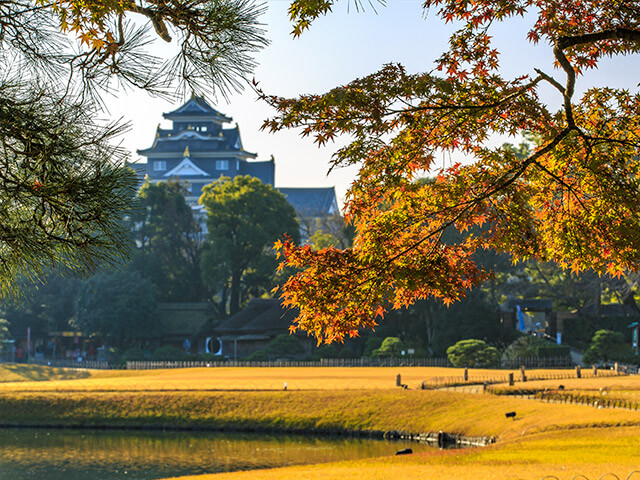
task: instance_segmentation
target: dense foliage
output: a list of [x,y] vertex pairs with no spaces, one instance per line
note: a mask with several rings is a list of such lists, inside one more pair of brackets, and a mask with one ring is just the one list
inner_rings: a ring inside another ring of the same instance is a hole
[[200,269],[200,256],[203,237],[200,226],[194,219],[192,210],[186,202],[184,195],[184,186],[174,180],[153,184],[146,181],[139,190],[140,207],[132,217],[132,229],[137,247],[130,266],[155,284],[157,289],[157,297],[159,301],[199,301],[205,298]]
[[75,315],[72,323],[79,331],[90,332],[99,336],[108,345],[124,348],[140,344],[160,335],[161,328],[158,322],[157,307],[155,296],[155,289],[152,283],[144,278],[137,272],[129,273],[101,273],[92,278],[91,282],[84,283],[78,293],[76,299]]
[[583,359],[583,363],[590,364],[604,363],[620,361],[638,364],[638,358],[630,345],[624,341],[624,337],[621,333],[608,330],[599,330],[594,334],[589,347],[585,352]]
[[452,365],[456,367],[485,367],[495,365],[499,360],[499,351],[494,347],[488,346],[484,341],[475,339],[462,340],[451,346],[447,350],[447,356]]
[[379,348],[378,348],[372,352],[372,356],[385,358],[389,357],[394,358],[400,358],[405,353],[406,347],[400,339],[396,337],[386,337],[382,342]]
[[[116,139],[127,126],[97,120],[103,113],[103,97],[118,88],[139,88],[155,95],[168,95],[187,87],[197,93],[227,92],[231,88],[239,88],[255,66],[250,55],[267,43],[256,19],[264,9],[248,0],[96,1],[65,0],[51,3],[40,0],[0,1],[0,296],[20,294],[21,279],[42,282],[48,273],[63,268],[66,273],[89,276],[103,267],[123,262],[131,246],[122,218],[129,212],[138,181],[133,171],[126,165],[127,153],[117,146]],[[176,35],[174,59],[162,59],[149,54],[147,48],[152,41],[151,27],[158,39],[168,42]]]
[[[453,22],[460,26],[432,71],[410,74],[399,64],[388,64],[379,71],[319,95],[305,95],[295,100],[263,95],[279,112],[263,126],[272,131],[296,127],[322,145],[343,134],[353,140],[334,154],[331,166],[358,165],[360,170],[346,201],[346,218],[356,226],[357,234],[353,248],[313,250],[286,242],[281,249],[286,264],[303,270],[286,283],[283,298],[301,311],[295,325],[328,342],[359,334],[360,327],[373,327],[389,308],[399,309],[430,296],[449,304],[489,277],[487,271],[471,257],[482,248],[508,252],[517,260],[532,258],[553,262],[575,273],[589,268],[600,274],[618,275],[637,270],[640,247],[640,218],[637,207],[640,189],[640,95],[607,86],[592,88],[576,99],[576,83],[585,70],[597,68],[602,57],[636,54],[640,49],[640,7],[637,2],[498,0],[464,1],[426,0],[423,7],[446,23]],[[559,71],[547,72],[525,63],[516,78],[505,78],[500,71],[499,55],[490,35],[493,24],[524,15],[534,21],[526,39],[552,50]],[[335,1],[294,0],[290,12],[298,35],[317,17],[329,12]],[[539,144],[525,156],[511,148],[495,147],[487,140],[494,134],[517,135],[529,130]],[[438,168],[434,161],[441,153],[465,154],[476,159],[473,164]],[[473,233],[452,244],[444,243],[441,238],[448,227]],[[555,110],[537,96],[542,88],[551,87],[562,108]],[[416,183],[415,177],[426,171],[437,172],[435,182]]]
[[514,359],[526,357],[558,357],[570,355],[570,349],[566,346],[557,345],[549,341],[530,335],[523,335],[510,344],[502,353],[502,359]]
[[2,353],[3,352],[5,347],[4,342],[5,342],[10,339],[9,322],[5,319],[0,318],[0,353]]
[[212,289],[219,288],[222,292],[222,311],[226,311],[226,299],[229,298],[229,310],[231,314],[236,313],[240,308],[244,296],[246,301],[249,290],[255,296],[271,291],[272,286],[270,282],[274,275],[277,263],[271,250],[273,244],[286,236],[294,243],[299,242],[299,227],[294,209],[280,192],[256,178],[248,176],[237,176],[233,179],[223,176],[217,181],[203,188],[203,193],[199,201],[207,210],[207,236],[201,262],[204,280]]

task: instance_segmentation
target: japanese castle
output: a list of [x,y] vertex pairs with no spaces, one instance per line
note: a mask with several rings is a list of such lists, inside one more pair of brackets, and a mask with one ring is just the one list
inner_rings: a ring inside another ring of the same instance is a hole
[[[158,126],[156,136],[151,147],[137,151],[139,155],[147,157],[147,163],[140,165],[140,174],[155,183],[173,178],[184,181],[187,188],[186,200],[196,211],[200,209],[198,202],[203,187],[215,181],[222,175],[232,177],[239,175],[248,175],[259,178],[263,183],[274,186],[275,174],[275,163],[273,157],[267,161],[254,161],[257,155],[244,150],[238,126],[228,128],[224,128],[232,119],[216,110],[200,97],[193,96],[186,103],[173,111],[163,114],[164,118],[172,122],[172,129],[163,129]],[[323,217],[339,214],[334,188],[279,188],[278,189],[294,207],[299,217]]]

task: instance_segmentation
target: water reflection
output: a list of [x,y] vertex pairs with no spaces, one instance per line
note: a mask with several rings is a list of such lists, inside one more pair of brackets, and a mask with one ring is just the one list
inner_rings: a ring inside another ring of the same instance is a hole
[[[153,432],[21,429],[0,429],[0,480],[9,480],[29,478],[45,478],[49,480],[100,480],[123,479],[147,480],[182,475],[264,468],[297,464],[305,464],[390,455],[407,444],[360,439],[273,435],[196,432]],[[414,451],[427,450],[429,446],[410,444]]]

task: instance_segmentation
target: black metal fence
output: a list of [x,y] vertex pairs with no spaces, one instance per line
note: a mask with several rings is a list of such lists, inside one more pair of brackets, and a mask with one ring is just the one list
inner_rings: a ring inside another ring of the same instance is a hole
[[[98,369],[149,369],[221,367],[395,367],[453,367],[447,358],[408,358],[390,358],[322,359],[318,361],[288,361],[284,360],[270,361],[134,361],[123,363],[112,363],[104,361],[80,361],[69,359],[45,360],[32,358],[29,363],[63,368]],[[523,366],[527,369],[555,369],[568,368],[573,366],[570,356],[560,357],[526,357],[503,361],[498,365],[491,367],[507,370],[518,370]],[[480,376],[472,374],[476,369],[469,369],[469,376],[475,383],[503,383],[507,381],[507,375]],[[432,381],[439,386],[460,384],[460,377],[444,377]],[[628,374],[638,374],[638,366],[619,365],[619,371]],[[0,358],[0,362],[11,363],[12,358]],[[564,373],[565,376],[556,378],[570,378],[570,374]],[[539,379],[529,375],[530,380]],[[585,374],[587,369],[582,369]]]
[[360,359],[322,359],[318,361],[235,361],[231,360],[223,361],[126,361],[126,368],[135,370],[175,368],[230,367],[419,367],[452,367],[447,358],[413,359],[397,359],[393,358],[379,359],[362,358]]
[[79,361],[71,359],[62,359],[52,360],[36,359],[32,358],[28,363],[31,364],[49,366],[59,368],[91,369],[125,369],[125,364],[115,364],[104,361]]
[[[219,367],[452,367],[451,362],[446,358],[370,358],[342,359],[333,358],[316,361],[237,361],[230,360],[224,361],[134,361],[126,363],[126,369],[149,369]],[[572,366],[571,358],[568,356],[543,358],[539,357],[516,358],[493,368],[516,369],[524,366],[528,368],[564,368]]]

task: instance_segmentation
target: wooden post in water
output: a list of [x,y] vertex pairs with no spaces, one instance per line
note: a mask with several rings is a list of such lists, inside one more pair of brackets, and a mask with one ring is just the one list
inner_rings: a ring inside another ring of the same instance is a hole
[[400,387],[401,386],[402,386],[401,376],[399,373],[396,377],[396,386]]
[[468,369],[466,366],[464,369],[463,378],[466,383],[468,380]]
[[510,372],[508,377],[509,381],[509,386],[513,386],[514,384],[514,376],[513,372]]
[[520,368],[521,376],[521,380],[522,382],[526,382],[527,380],[525,368],[524,364],[523,366],[522,364]]
[[597,365],[594,364],[593,367],[593,375],[596,376],[597,376],[598,372],[598,368]]
[[580,365],[577,365],[576,368],[576,378],[581,378],[581,369]]

